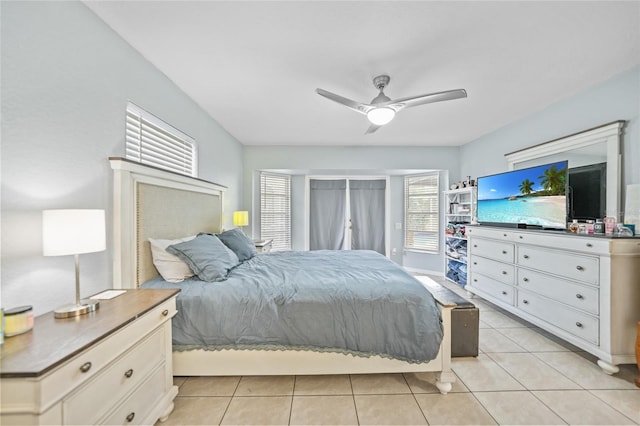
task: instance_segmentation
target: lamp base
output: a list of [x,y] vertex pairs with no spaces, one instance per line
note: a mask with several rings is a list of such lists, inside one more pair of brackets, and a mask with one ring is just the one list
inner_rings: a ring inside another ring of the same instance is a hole
[[92,312],[96,311],[99,307],[99,300],[86,299],[88,300],[81,300],[80,304],[76,305],[77,304],[67,305],[59,308],[54,311],[54,318],[67,318],[74,317],[86,314]]

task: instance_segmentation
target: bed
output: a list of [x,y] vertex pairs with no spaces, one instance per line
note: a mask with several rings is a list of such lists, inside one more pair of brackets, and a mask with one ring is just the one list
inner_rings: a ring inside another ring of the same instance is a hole
[[[173,372],[177,376],[230,375],[287,375],[416,372],[438,372],[437,388],[444,394],[450,391],[455,376],[451,370],[450,337],[451,305],[436,303],[421,283],[411,277],[389,260],[374,252],[328,253],[300,252],[259,254],[233,268],[225,282],[203,283],[194,278],[178,284],[163,282],[153,264],[149,240],[156,238],[173,239],[200,233],[216,234],[222,231],[225,187],[208,182],[164,171],[118,158],[110,158],[114,175],[114,288],[129,288],[173,286],[182,290],[178,298],[178,314],[174,319]],[[199,330],[224,327],[211,327],[227,320],[222,338],[228,335],[228,326],[233,323],[245,331],[244,337],[261,333],[250,327],[269,321],[268,317],[252,314],[253,323],[243,323],[241,318],[230,320],[237,308],[208,310],[202,302],[207,298],[197,292],[215,288],[216,298],[224,297],[221,307],[236,299],[247,305],[253,303],[286,318],[287,327],[271,326],[269,330],[288,339],[286,344],[261,340],[215,340],[212,333],[195,332],[200,340],[188,341],[183,339],[184,325],[195,321],[200,315],[188,314],[190,304],[196,304],[201,312],[216,311],[220,316]],[[371,315],[381,309],[373,302],[379,299],[395,300],[397,322],[417,331],[408,341],[374,344],[380,337],[403,333],[385,328],[384,322]],[[340,314],[353,318],[367,318],[342,334],[354,344],[346,348],[334,343],[330,335],[320,346],[307,335],[307,328],[320,324],[320,329],[328,329]],[[356,307],[330,295],[344,293],[355,300],[364,297],[370,306]],[[305,274],[315,278],[316,285],[305,291],[296,279]],[[341,263],[352,267],[337,275],[334,270]],[[439,339],[424,331],[426,322],[429,330],[440,330]],[[287,265],[298,265],[289,276],[281,272],[290,269]],[[428,311],[430,302],[436,310],[436,320]],[[264,275],[256,279],[253,270],[261,270]],[[322,310],[332,312],[329,316],[321,317]],[[441,317],[441,323],[434,327],[437,317]],[[332,277],[338,277],[338,282],[328,282]],[[391,286],[397,279],[405,283]]]

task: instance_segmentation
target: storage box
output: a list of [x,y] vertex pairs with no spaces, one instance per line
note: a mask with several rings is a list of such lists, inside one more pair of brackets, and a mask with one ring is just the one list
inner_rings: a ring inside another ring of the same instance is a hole
[[452,334],[451,351],[452,357],[461,357],[478,356],[479,334],[479,309],[474,306],[471,302],[467,302],[467,304],[461,305],[453,309],[451,315],[452,321]]

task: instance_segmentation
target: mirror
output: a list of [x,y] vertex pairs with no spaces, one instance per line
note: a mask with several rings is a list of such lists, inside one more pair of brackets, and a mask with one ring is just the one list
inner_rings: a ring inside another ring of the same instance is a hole
[[621,189],[621,166],[620,137],[625,121],[617,121],[575,134],[547,142],[528,148],[506,154],[509,170],[519,169],[566,159],[569,160],[569,169],[602,163],[606,163],[606,197],[605,208],[606,216],[611,216],[620,219]]

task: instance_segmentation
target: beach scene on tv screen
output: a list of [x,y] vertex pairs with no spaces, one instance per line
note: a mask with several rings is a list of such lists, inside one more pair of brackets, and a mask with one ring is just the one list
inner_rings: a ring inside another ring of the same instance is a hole
[[563,161],[530,168],[489,176],[478,178],[478,222],[483,223],[493,223],[524,224],[552,228],[566,229],[566,192],[567,162]]

